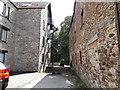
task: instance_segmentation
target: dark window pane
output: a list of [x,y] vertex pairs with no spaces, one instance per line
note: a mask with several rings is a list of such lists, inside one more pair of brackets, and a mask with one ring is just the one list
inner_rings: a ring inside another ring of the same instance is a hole
[[8,6],[6,6],[6,10],[5,15],[7,17],[9,17],[9,13],[10,9]]
[[83,25],[84,23],[84,11],[82,9],[81,16],[81,21]]
[[0,1],[0,14],[8,18],[9,18],[10,9],[11,8],[7,6],[7,5]]
[[45,37],[43,37],[43,46],[42,44],[43,48],[45,44]]
[[4,62],[4,56],[5,54],[4,53],[0,53],[0,62]]
[[82,65],[82,52],[81,51],[79,52],[80,56],[80,62]]
[[4,4],[3,7],[3,13],[2,13],[5,17],[6,9],[6,4]]
[[7,31],[3,29],[2,30],[2,36],[1,40],[3,41],[7,41]]
[[44,62],[44,54],[42,54],[42,62]]
[[45,30],[45,21],[43,19],[43,30]]

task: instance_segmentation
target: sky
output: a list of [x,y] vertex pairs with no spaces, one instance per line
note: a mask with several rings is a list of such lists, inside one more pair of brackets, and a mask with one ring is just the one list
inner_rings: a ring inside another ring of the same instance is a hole
[[59,25],[63,20],[64,22],[64,18],[67,16],[72,16],[73,12],[74,0],[51,0],[52,10],[53,19],[55,23],[55,25],[56,25],[60,26]]
[[73,14],[74,0],[10,0],[12,1],[16,1],[14,2],[20,1],[18,2],[22,1],[20,2],[24,2],[28,1],[27,2],[32,1],[36,2],[35,1],[37,2],[38,1],[50,1],[51,2],[51,6],[52,12],[53,22],[56,27],[60,28],[60,23],[65,20],[63,19],[67,16],[72,16]]

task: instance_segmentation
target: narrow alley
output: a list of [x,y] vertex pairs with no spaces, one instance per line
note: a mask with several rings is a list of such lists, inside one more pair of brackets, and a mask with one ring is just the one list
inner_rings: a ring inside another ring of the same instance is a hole
[[[10,79],[8,87],[7,86],[6,90],[16,89],[16,88],[20,89],[23,88],[27,88],[31,90],[32,90],[33,87],[33,90],[37,88],[49,88],[47,89],[51,88],[55,89],[56,87],[56,89],[63,88],[77,88],[76,83],[77,85],[78,77],[67,69],[68,70],[63,72],[59,71],[54,72],[54,71],[51,73],[40,73],[36,72],[30,73],[25,73],[11,76]],[[82,87],[80,88],[84,88],[86,87],[84,83],[81,82],[81,84],[84,84],[80,86]]]
[[29,89],[33,90],[37,88],[52,89],[52,88],[61,89],[73,89],[71,88],[80,89],[96,88],[105,89],[120,89],[120,0],[0,0],[0,90],[19,89]]

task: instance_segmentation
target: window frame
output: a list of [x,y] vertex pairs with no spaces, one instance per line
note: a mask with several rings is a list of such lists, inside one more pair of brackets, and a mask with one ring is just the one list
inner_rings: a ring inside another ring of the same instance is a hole
[[82,9],[81,14],[81,24],[80,28],[81,30],[85,22],[84,21],[84,9]]
[[42,47],[46,46],[45,45],[45,37],[43,35]]
[[81,15],[81,24],[84,25],[84,10],[82,8]]
[[7,30],[6,30],[2,28],[1,29],[1,38],[0,38],[2,42],[7,42]]
[[45,32],[45,21],[43,19],[43,29]]
[[[7,38],[8,34],[7,31],[9,31],[11,30],[6,27],[2,25],[0,25],[0,41],[5,42],[6,44],[7,40],[8,36]],[[3,31],[5,31],[6,32],[5,36],[6,34],[5,40],[3,40]]]
[[44,63],[45,57],[44,56],[44,52],[42,55],[42,63]]
[[10,7],[6,5],[6,4],[1,1],[0,2],[3,3],[3,9],[1,14],[0,12],[0,15],[8,19],[9,19],[10,11]]
[[79,52],[80,64],[84,63],[82,61],[82,52],[80,50]]
[[0,62],[5,63],[5,52],[4,51],[0,51],[0,54],[3,54],[3,61],[0,61]]

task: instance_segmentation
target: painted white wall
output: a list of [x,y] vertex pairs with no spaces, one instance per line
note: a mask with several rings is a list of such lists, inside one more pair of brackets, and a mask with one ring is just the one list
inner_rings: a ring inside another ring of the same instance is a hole
[[[39,67],[38,67],[38,71],[40,68],[42,62],[42,55],[44,53],[45,56],[48,50],[48,42],[47,43],[48,33],[51,31],[48,29],[47,24],[48,23],[48,7],[47,6],[45,7],[46,8],[41,10],[41,21],[40,22],[41,24],[40,24],[41,26],[40,26],[40,49],[39,50],[41,51],[39,52],[40,56],[39,56]],[[43,48],[42,45],[43,45],[43,37],[45,37],[45,46]],[[43,28],[45,26],[45,30],[43,30]],[[44,24],[42,23],[45,22]],[[44,25],[45,24],[45,25]]]

